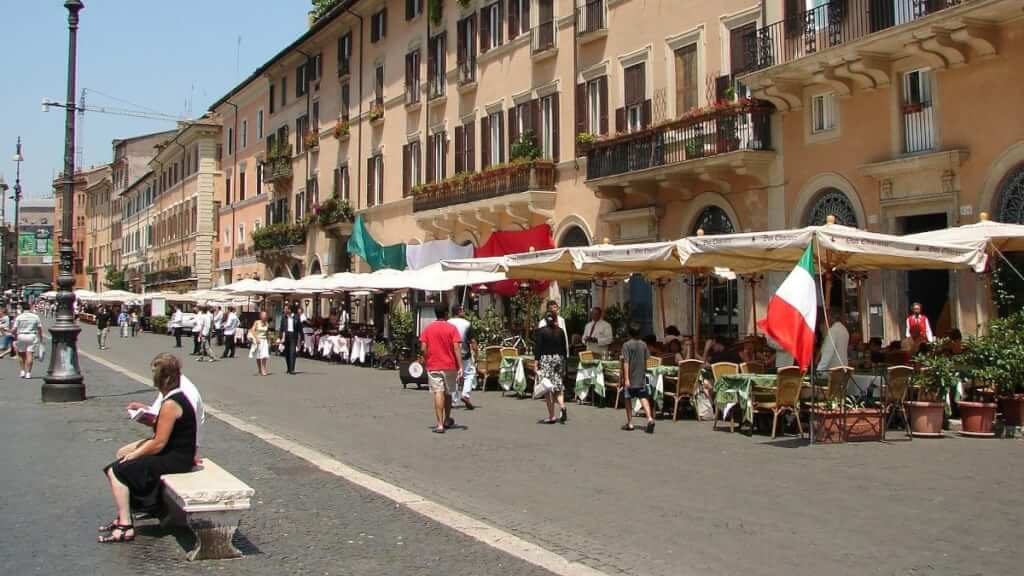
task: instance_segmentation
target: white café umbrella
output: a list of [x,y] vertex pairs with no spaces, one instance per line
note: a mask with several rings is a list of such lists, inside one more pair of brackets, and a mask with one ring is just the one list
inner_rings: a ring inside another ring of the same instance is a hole
[[129,292],[122,290],[107,290],[96,295],[96,299],[105,302],[115,302],[124,303],[141,300],[142,295]]
[[979,241],[986,242],[989,248],[1001,252],[1007,252],[1024,251],[1024,225],[995,222],[988,218],[988,214],[983,212],[979,216],[979,222],[965,225],[904,236],[905,239],[971,245]]

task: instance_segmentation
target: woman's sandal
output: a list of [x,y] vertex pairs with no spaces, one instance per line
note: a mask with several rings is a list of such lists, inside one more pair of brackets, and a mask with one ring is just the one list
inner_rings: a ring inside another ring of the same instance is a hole
[[635,429],[635,427],[631,425],[623,425],[620,429],[624,431],[634,431]]
[[[126,525],[114,524],[110,536],[102,536],[98,537],[98,543],[123,543],[132,542],[135,538],[135,529],[133,524]],[[128,534],[129,530],[132,534]]]
[[111,532],[118,527],[118,521],[116,518],[108,524],[98,527],[97,531],[101,533]]

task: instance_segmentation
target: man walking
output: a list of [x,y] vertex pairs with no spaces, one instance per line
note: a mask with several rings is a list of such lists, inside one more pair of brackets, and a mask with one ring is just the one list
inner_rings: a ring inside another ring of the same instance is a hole
[[192,328],[193,346],[193,350],[192,355],[200,355],[201,351],[201,340],[200,336],[202,331],[202,324],[201,320],[204,315],[205,309],[204,307],[198,307],[194,319]]
[[294,314],[291,305],[286,305],[284,314],[281,320],[279,332],[283,340],[287,371],[288,374],[294,375],[296,362],[297,344],[301,328],[298,316]]
[[[225,314],[223,309],[219,307],[214,307],[212,320],[213,324],[213,329],[212,336],[216,338],[217,345],[223,345],[223,322],[225,318]],[[212,337],[211,339],[211,346],[212,344]]]
[[182,313],[180,307],[175,307],[168,325],[172,332],[175,338],[175,348],[181,348],[182,317]]
[[106,350],[107,334],[111,318],[109,311],[105,305],[101,305],[96,315],[97,337],[98,346],[99,350]]
[[235,358],[235,339],[236,331],[239,326],[239,319],[235,312],[234,306],[228,308],[226,319],[223,325],[223,333],[225,340],[225,345],[222,358]]
[[433,397],[434,410],[437,421],[436,427],[431,430],[435,433],[444,433],[446,429],[454,427],[456,421],[451,417],[452,393],[456,389],[463,376],[461,341],[457,328],[448,322],[448,309],[443,305],[438,305],[435,310],[436,319],[420,334],[421,354],[428,376],[428,381]]
[[452,402],[454,406],[461,399],[464,404],[466,410],[473,410],[474,406],[471,400],[471,392],[475,388],[476,374],[475,357],[478,351],[478,346],[472,326],[469,320],[465,318],[465,307],[458,303],[454,308],[455,317],[448,321],[457,329],[461,341],[462,373],[462,391],[457,388],[452,391]]
[[200,340],[200,346],[201,354],[200,361],[207,361],[214,362],[218,359],[212,354],[213,337],[214,333],[213,324],[213,314],[207,307],[202,314],[202,328],[199,334]]
[[630,400],[639,399],[647,418],[646,433],[653,434],[655,426],[655,421],[648,392],[646,386],[646,366],[649,355],[648,347],[640,338],[640,325],[636,323],[631,323],[628,330],[629,340],[622,346],[621,355],[622,366],[621,375],[625,398],[626,423],[621,429],[632,431],[633,404]]

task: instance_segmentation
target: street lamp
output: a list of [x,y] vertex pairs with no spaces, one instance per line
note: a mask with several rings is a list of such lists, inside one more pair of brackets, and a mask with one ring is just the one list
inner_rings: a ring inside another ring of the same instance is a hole
[[0,293],[5,288],[7,276],[6,262],[4,253],[7,241],[6,234],[7,233],[5,212],[6,196],[9,187],[4,178],[2,173],[0,173]]
[[75,112],[77,31],[79,19],[78,14],[84,7],[82,0],[67,0],[64,5],[68,12],[69,45],[62,205],[61,230],[56,322],[51,329],[52,345],[49,367],[42,386],[42,401],[49,402],[83,401],[85,397],[85,387],[79,366],[77,338],[80,331],[73,314],[74,287],[73,264],[74,258],[72,238],[72,210],[74,175]]
[[[19,234],[20,216],[19,211],[20,201],[22,197],[22,191],[20,183],[20,167],[24,159],[22,151],[21,137],[19,135],[16,146],[16,151],[12,159],[16,164],[16,177],[13,198],[15,202],[14,229],[14,234],[16,245],[19,241]],[[16,248],[14,265],[10,281],[14,284],[15,290],[18,288],[18,274],[19,260]],[[16,294],[16,298],[20,300],[20,294]]]

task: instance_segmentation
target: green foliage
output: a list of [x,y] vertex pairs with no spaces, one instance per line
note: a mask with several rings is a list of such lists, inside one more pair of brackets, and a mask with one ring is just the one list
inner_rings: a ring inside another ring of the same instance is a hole
[[[428,14],[431,24],[438,26],[442,24],[444,0],[429,0]],[[468,4],[468,0],[459,0],[461,5],[464,7]]]
[[311,0],[312,11],[314,19],[318,19],[324,16],[332,8],[337,4],[339,0]]
[[545,312],[543,299],[531,289],[530,291],[525,293],[521,291],[511,298],[511,303],[513,308],[514,322],[522,321],[524,340],[532,344],[533,332],[539,324],[543,313]]
[[609,307],[605,310],[604,319],[611,325],[615,338],[625,338],[627,334],[628,326],[630,315],[628,302],[621,304],[616,304]]
[[306,224],[292,224],[280,223],[267,226],[254,231],[251,235],[253,241],[254,249],[258,251],[280,250],[295,245],[304,244],[306,239]]
[[576,143],[582,146],[587,146],[593,144],[596,140],[596,136],[589,132],[581,132],[576,135]]
[[521,160],[534,160],[540,157],[541,151],[537,143],[537,139],[535,133],[530,130],[525,130],[514,143],[510,146],[510,156],[512,161]]
[[412,314],[403,306],[398,306],[391,310],[389,317],[389,324],[391,336],[391,340],[396,352],[404,346],[411,347],[411,339],[413,334],[414,322]]
[[340,222],[352,222],[354,219],[354,212],[350,204],[346,200],[342,200],[332,197],[314,208],[315,217],[320,226],[328,226]]
[[991,278],[992,297],[1000,315],[1005,316],[1022,309],[1017,297],[1024,292],[1024,280],[1019,277],[1012,267],[1000,260],[996,262]]
[[129,284],[124,270],[117,270],[110,266],[107,266],[105,270],[105,280],[109,290],[129,290]]
[[577,334],[582,335],[589,318],[589,311],[586,306],[586,302],[584,298],[571,298],[565,300],[560,312],[566,323],[566,328],[571,341],[572,335]]
[[914,375],[914,384],[921,387],[923,398],[934,400],[941,400],[949,390],[956,386],[963,375],[962,366],[958,357],[949,355],[945,350],[948,346],[948,341],[938,339],[933,345],[929,352],[920,354],[916,357],[921,369]]
[[169,319],[165,316],[156,316],[150,318],[149,323],[151,331],[156,334],[167,334],[167,326]]
[[272,147],[267,154],[267,162],[273,162],[277,160],[285,160],[290,161],[292,153],[292,146],[288,143],[286,139],[277,139]]
[[496,308],[492,306],[485,311],[482,316],[472,313],[467,313],[467,318],[470,322],[478,344],[481,348],[500,345],[502,340],[508,336],[509,331],[505,324],[504,320]]
[[1024,323],[1024,312],[1018,312],[1009,316],[994,320],[990,323],[986,334],[980,337],[970,337],[960,358],[974,381],[994,386],[1006,395],[1024,390]]

